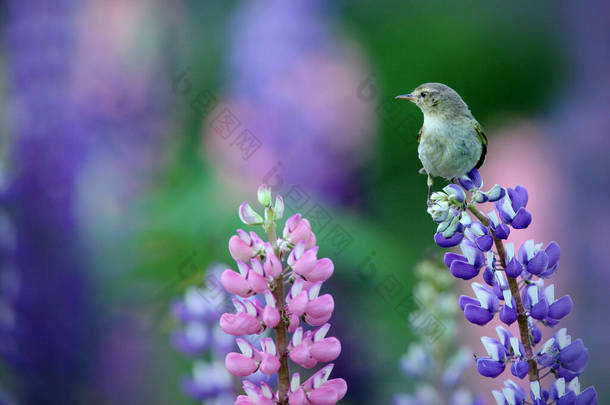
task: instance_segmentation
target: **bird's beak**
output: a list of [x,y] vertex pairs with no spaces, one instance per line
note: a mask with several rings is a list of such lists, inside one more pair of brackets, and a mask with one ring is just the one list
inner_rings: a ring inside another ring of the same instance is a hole
[[402,94],[404,95],[399,95],[394,98],[397,99],[406,99],[412,101],[414,101],[416,98],[416,96],[412,94]]

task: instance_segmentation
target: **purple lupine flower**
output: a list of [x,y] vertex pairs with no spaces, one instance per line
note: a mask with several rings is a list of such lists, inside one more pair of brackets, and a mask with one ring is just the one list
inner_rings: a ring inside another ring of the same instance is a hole
[[[355,179],[359,168],[369,157],[372,128],[375,123],[375,101],[356,91],[370,75],[356,43],[348,47],[324,21],[332,7],[328,2],[317,0],[298,0],[287,2],[272,0],[239,3],[229,23],[227,71],[231,72],[225,91],[225,96],[219,99],[218,108],[209,115],[211,124],[225,108],[241,123],[230,139],[213,130],[206,133],[210,158],[223,172],[258,182],[262,179],[286,193],[291,185],[297,184],[312,192],[321,194],[335,202],[352,205],[359,200]],[[240,135],[243,131],[252,141],[251,146],[240,144]],[[323,91],[332,85],[333,92]]]
[[[488,356],[477,356],[477,370],[482,376],[496,378],[509,366],[513,376],[520,379],[529,376],[531,399],[535,405],[550,404],[598,404],[595,389],[591,387],[581,392],[578,377],[584,371],[589,355],[581,339],[572,340],[564,327],[540,347],[541,333],[539,326],[553,327],[572,311],[573,302],[569,294],[556,299],[554,284],[544,285],[558,270],[560,258],[560,247],[555,241],[546,245],[529,240],[522,244],[516,253],[514,243],[502,243],[510,234],[510,229],[525,229],[532,223],[532,217],[527,209],[528,191],[522,186],[504,189],[497,185],[487,192],[481,190],[483,182],[478,170],[474,169],[458,181],[464,190],[459,190],[457,184],[452,184],[430,196],[433,203],[427,210],[438,225],[434,239],[440,247],[460,246],[461,254],[449,252],[445,256],[445,264],[455,277],[468,280],[478,275],[482,268],[485,284],[475,282],[471,284],[476,297],[461,295],[459,304],[467,320],[474,324],[485,325],[492,321],[497,313],[500,321],[507,326],[517,322],[520,332],[517,338],[503,327],[497,326],[499,339],[484,336],[481,340]],[[492,391],[498,405],[523,405],[528,398],[527,393],[513,381],[507,380],[501,391]],[[486,215],[477,210],[477,203],[494,202],[494,209]],[[554,375],[555,381],[544,389],[541,384],[546,375]],[[496,249],[491,251],[490,238]],[[464,196],[470,192],[470,201]],[[474,215],[474,221],[468,211]]]
[[220,404],[232,404],[234,396],[233,382],[232,377],[225,368],[221,359],[235,347],[233,339],[219,328],[218,321],[227,304],[228,297],[220,283],[220,277],[223,267],[219,265],[213,265],[206,271],[205,282],[203,286],[190,286],[185,292],[183,298],[175,300],[171,306],[172,313],[175,319],[180,322],[180,326],[173,331],[171,338],[173,344],[177,350],[195,358],[191,375],[184,378],[182,383],[183,389],[188,395],[200,401],[213,400]]
[[[257,383],[245,380],[242,386],[247,395],[239,395],[234,404],[266,404],[317,405],[334,404],[345,395],[347,388],[346,382],[342,378],[329,379],[333,364],[326,365],[301,384],[299,373],[289,374],[288,359],[303,368],[311,368],[320,362],[325,363],[335,360],[341,352],[341,345],[337,337],[327,336],[331,326],[328,322],[334,309],[334,300],[330,294],[320,295],[322,285],[333,273],[334,267],[329,258],[317,258],[318,249],[309,221],[296,214],[287,220],[281,237],[277,238],[275,223],[283,215],[283,202],[279,196],[273,206],[269,187],[264,186],[259,187],[258,200],[266,209],[263,217],[249,207],[245,216],[243,205],[239,209],[244,224],[265,217],[263,226],[270,240],[265,243],[255,232],[238,231],[238,235],[230,238],[229,249],[236,262],[238,271],[227,269],[222,273],[221,282],[226,291],[237,296],[233,301],[235,313],[223,313],[218,322],[223,331],[235,337],[239,352],[228,353],[225,358],[226,369],[232,374],[241,377],[246,377],[258,372],[271,376],[278,375],[278,391],[274,390],[264,382]],[[261,334],[270,329],[275,329],[275,339]],[[292,285],[288,294],[284,294],[284,285],[287,279]],[[260,335],[260,339],[247,340],[244,335]],[[317,328],[307,330],[301,322]]]
[[9,329],[0,331],[1,353],[13,368],[20,403],[48,403],[59,401],[68,404],[78,403],[78,392],[83,390],[90,367],[93,340],[100,317],[94,316],[90,298],[93,290],[87,266],[80,253],[83,247],[79,232],[75,191],[86,148],[83,134],[74,131],[77,107],[71,96],[72,63],[75,59],[76,17],[80,6],[74,1],[56,2],[51,9],[45,1],[7,1],[1,6],[8,17],[3,32],[6,59],[7,103],[11,108],[10,132],[13,140],[11,158],[16,164],[7,177],[7,187],[0,197],[0,204],[9,212],[15,238],[10,251],[0,252],[3,283],[14,275],[18,285],[9,298],[11,320]]

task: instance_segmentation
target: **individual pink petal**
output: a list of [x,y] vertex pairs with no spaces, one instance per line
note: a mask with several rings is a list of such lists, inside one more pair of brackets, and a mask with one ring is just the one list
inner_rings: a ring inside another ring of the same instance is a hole
[[268,353],[261,353],[262,360],[260,366],[260,371],[267,375],[272,375],[278,372],[280,365],[279,359],[277,355],[273,355]]
[[332,379],[323,384],[323,386],[330,387],[332,387],[336,393],[339,401],[340,400],[345,396],[345,395],[347,391],[347,384],[345,380],[341,378],[335,378],[337,379]]
[[301,214],[298,213],[291,216],[291,217],[286,220],[283,232],[283,238],[287,238],[289,235],[295,228],[300,221],[301,219]]
[[263,320],[263,321],[268,328],[275,328],[279,322],[280,320],[280,314],[278,309],[274,307],[268,305],[264,308],[262,316]]
[[310,325],[314,326],[318,326],[322,325],[330,320],[332,313],[330,313],[326,316],[325,316],[317,318],[312,317],[308,315],[305,316],[305,321]]
[[309,349],[311,354],[317,361],[322,362],[329,362],[335,360],[339,355],[341,351],[341,346],[340,342],[337,338],[333,337],[329,337],[321,340],[312,344]]
[[264,276],[261,275],[254,270],[250,270],[248,273],[247,280],[251,290],[257,293],[261,293],[267,290],[268,286],[267,281]]
[[227,369],[231,374],[242,377],[250,375],[255,372],[258,368],[258,364],[251,358],[239,353],[232,352],[228,353],[225,359],[225,365]]
[[234,336],[243,336],[243,335],[259,333],[262,329],[260,322],[254,317],[244,312],[240,312],[236,314],[224,313],[221,317],[219,323],[222,330],[225,332]]
[[264,265],[264,271],[266,275],[272,278],[277,278],[281,274],[282,270],[282,265],[279,259],[274,255],[267,255]]
[[289,317],[289,322],[288,331],[289,333],[293,333],[299,326],[300,322],[300,318],[298,316],[294,314],[290,314]]
[[318,261],[316,257],[317,253],[316,249],[309,249],[296,261],[294,267],[293,266],[294,272],[306,278],[308,278],[309,273],[314,269]]
[[232,294],[237,295],[241,297],[246,297],[252,294],[250,287],[247,281],[238,273],[232,270],[228,269],[222,273],[221,278],[221,282],[226,291]]
[[310,354],[307,343],[305,341],[289,350],[289,355],[290,359],[299,365],[306,368],[310,368],[314,366],[317,362]]
[[288,311],[292,314],[297,316],[301,316],[305,311],[309,303],[307,291],[301,291],[298,295],[290,300],[288,304]]
[[309,400],[311,405],[332,405],[336,404],[339,399],[339,397],[335,389],[331,386],[327,386],[327,384],[323,384],[323,385],[309,393]]
[[310,316],[314,318],[318,318],[326,316],[333,313],[334,307],[334,299],[330,294],[326,294],[311,301],[307,304],[306,313]]
[[312,231],[309,235],[309,236],[305,242],[305,248],[308,249],[313,248],[316,244],[316,237],[314,233]]
[[313,269],[309,272],[307,276],[307,280],[312,282],[325,281],[333,274],[334,268],[334,264],[329,258],[323,258],[318,261]]
[[254,253],[252,247],[247,244],[242,238],[234,234],[229,241],[229,250],[232,257],[236,260],[241,260],[245,262],[249,261]]
[[289,402],[288,400],[289,405],[307,405],[308,403],[305,392],[304,392],[302,388],[298,388],[296,391],[292,392],[289,393]]
[[311,233],[311,226],[308,220],[303,218],[298,223],[294,229],[290,234],[289,240],[293,245],[302,240],[307,242],[310,237]]

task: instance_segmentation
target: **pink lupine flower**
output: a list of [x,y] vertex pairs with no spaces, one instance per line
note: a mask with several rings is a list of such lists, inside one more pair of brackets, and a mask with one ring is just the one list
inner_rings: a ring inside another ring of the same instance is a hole
[[244,390],[248,396],[240,395],[236,400],[235,405],[277,405],[277,396],[269,386],[263,382],[261,382],[260,387],[250,381],[244,380],[243,385]]
[[291,382],[288,405],[331,405],[343,398],[347,390],[347,383],[341,378],[328,380],[334,364],[329,364],[318,371],[302,384],[300,384],[300,377],[298,373],[293,374]]
[[308,220],[301,217],[301,214],[295,214],[286,221],[283,233],[283,238],[295,246],[300,240],[304,242],[305,249],[308,249],[314,246],[316,242],[316,238],[311,229],[311,226]]
[[327,362],[335,360],[339,355],[341,351],[341,345],[338,339],[331,337],[325,338],[326,334],[330,328],[330,324],[327,323],[314,331],[306,331],[305,333],[301,327],[297,328],[292,337],[290,345],[290,358],[296,363],[305,368],[310,368],[319,362]]
[[264,243],[260,237],[254,232],[247,233],[239,228],[237,231],[237,235],[232,236],[229,241],[229,251],[234,260],[240,260],[247,263],[251,258],[255,256],[259,250],[264,248]]
[[237,311],[235,314],[225,313],[220,317],[220,326],[223,331],[234,336],[240,336],[260,333],[263,329],[259,316],[261,312],[261,306],[259,302],[255,300],[246,300],[240,301],[236,299],[233,299],[233,303]]
[[[276,235],[275,221],[280,218],[283,211],[283,202],[278,195],[274,205],[270,191],[265,185],[258,189],[259,200],[265,209],[264,215],[260,215],[247,203],[241,204],[239,211],[240,217],[245,224],[261,224],[269,237],[269,242],[262,241],[256,233],[239,230],[229,241],[229,250],[237,265],[237,272],[229,268],[222,273],[221,282],[226,290],[241,298],[233,300],[236,312],[223,314],[220,319],[220,327],[227,333],[238,337],[236,341],[240,351],[229,353],[224,360],[228,371],[236,376],[245,377],[259,371],[265,374],[278,376],[278,392],[273,392],[267,384],[257,385],[244,380],[243,387],[246,394],[238,397],[235,404],[247,405],[276,404],[333,405],[345,395],[347,388],[345,381],[341,379],[328,380],[333,365],[327,365],[301,385],[299,374],[294,374],[291,383],[288,360],[306,368],[313,368],[316,364],[335,360],[341,352],[341,345],[337,337],[326,337],[331,326],[328,322],[332,315],[335,303],[331,294],[320,294],[323,284],[334,272],[334,265],[329,258],[317,258],[318,248],[309,221],[296,214],[287,220],[280,239]],[[246,335],[257,335],[269,329],[275,330],[275,337],[260,337],[260,348],[239,337]],[[285,282],[293,283],[288,293],[284,294]],[[307,325],[320,327],[310,331]]]

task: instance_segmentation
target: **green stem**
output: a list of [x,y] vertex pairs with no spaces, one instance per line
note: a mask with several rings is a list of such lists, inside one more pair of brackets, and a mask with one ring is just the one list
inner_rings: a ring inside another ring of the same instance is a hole
[[[288,341],[287,330],[288,326],[284,316],[285,310],[283,276],[281,273],[274,281],[273,288],[273,294],[277,304],[280,315],[280,321],[274,329],[276,337],[276,345],[280,361],[280,368],[278,372],[279,405],[288,405],[288,392],[290,385],[290,376],[288,364]],[[265,228],[268,238],[274,249],[274,254],[279,258],[281,257],[277,240],[276,228],[274,220],[271,220],[270,223],[265,224]],[[268,212],[268,218],[272,218],[273,212]],[[271,211],[270,207],[265,209]]]
[[[516,302],[518,317],[518,323],[521,341],[523,343],[527,360],[529,364],[529,371],[528,373],[530,382],[539,380],[538,365],[533,354],[533,346],[530,338],[526,312],[523,305],[519,291],[518,283],[516,279],[506,275],[508,280],[510,291]],[[501,263],[504,266],[506,262],[506,252],[502,241],[495,236],[493,230],[491,230],[495,246]],[[483,225],[489,226],[489,220],[475,207],[469,204],[468,208]]]

